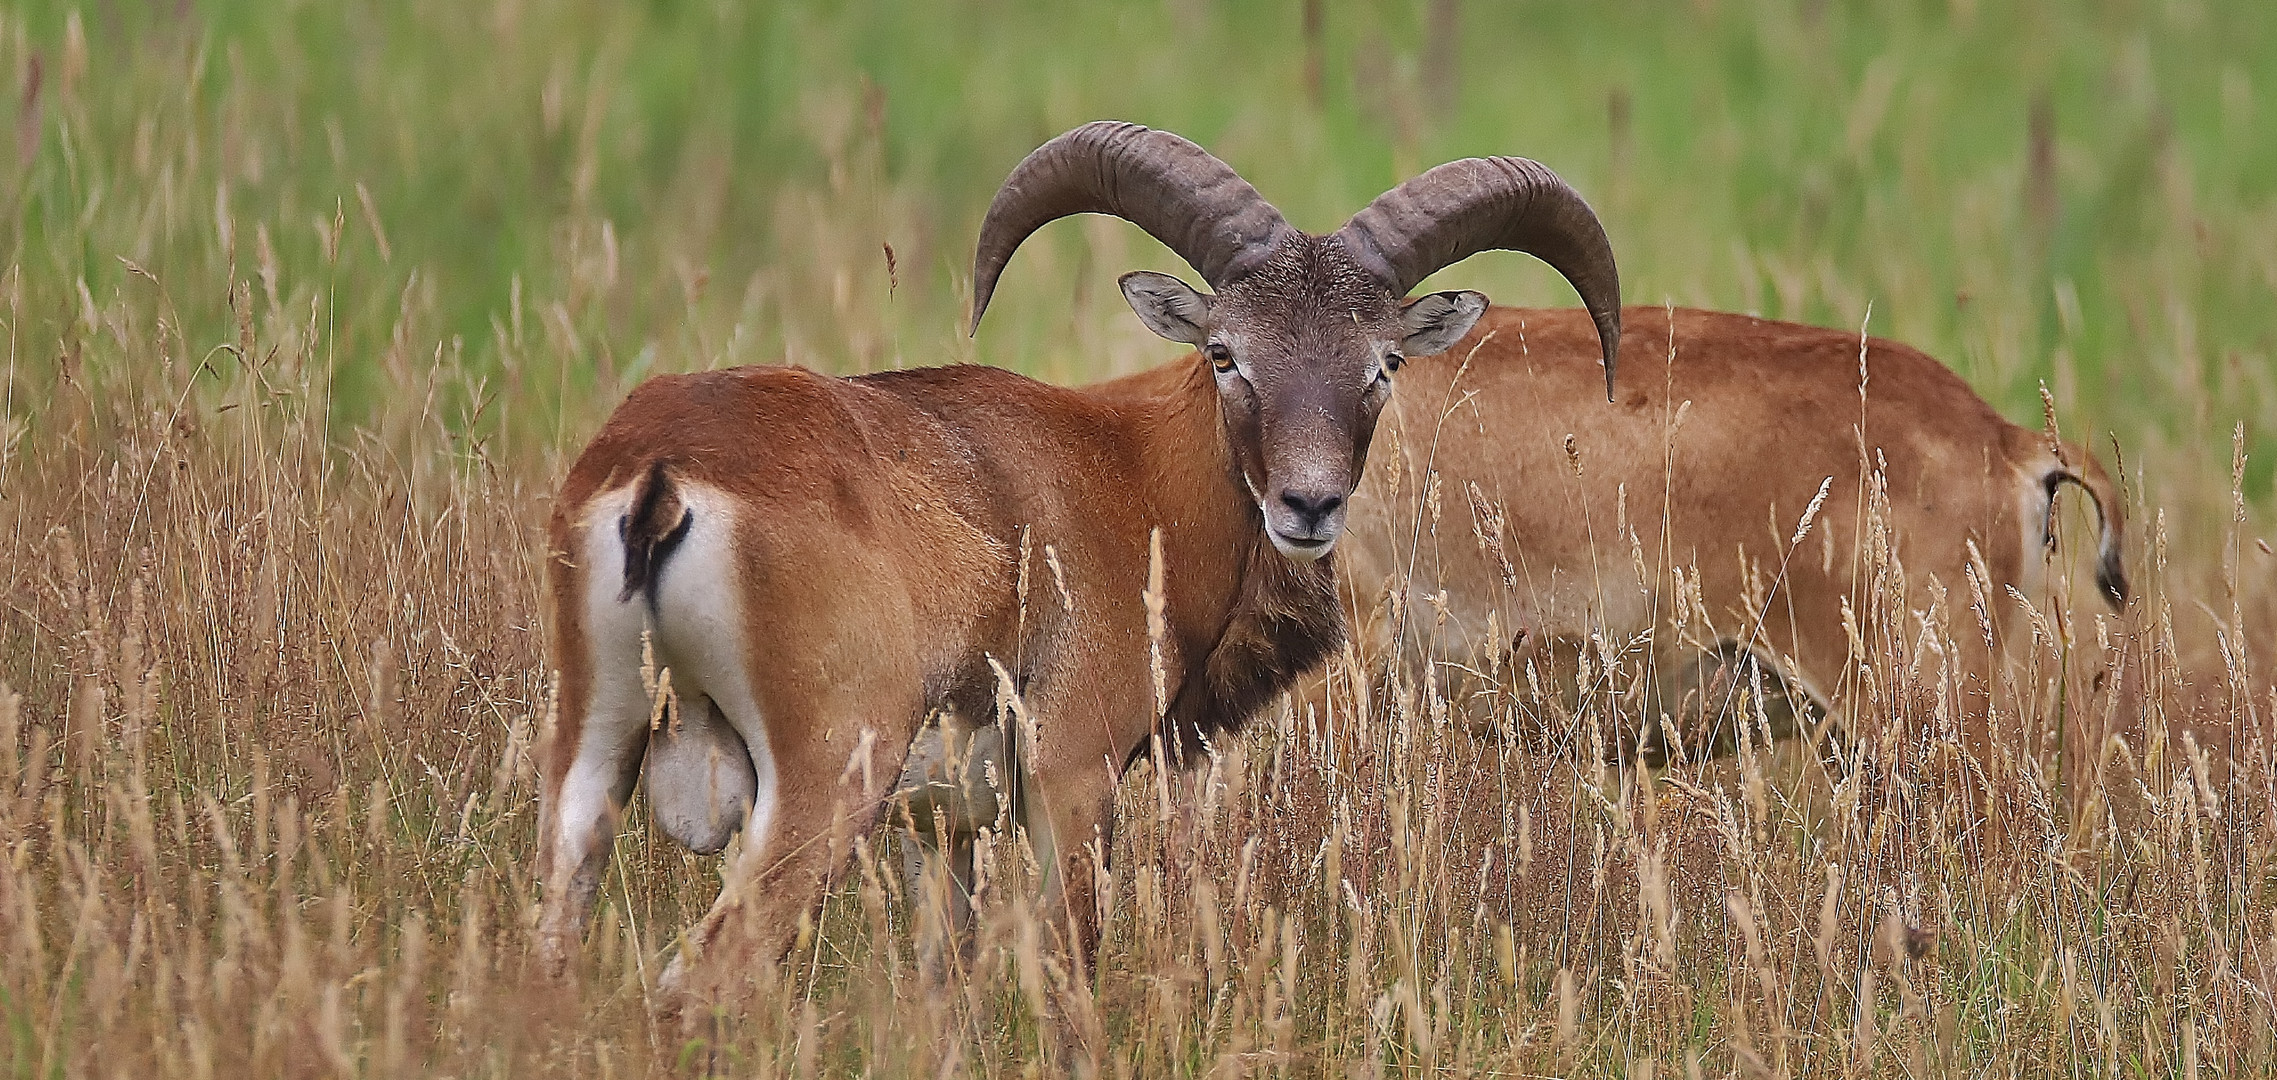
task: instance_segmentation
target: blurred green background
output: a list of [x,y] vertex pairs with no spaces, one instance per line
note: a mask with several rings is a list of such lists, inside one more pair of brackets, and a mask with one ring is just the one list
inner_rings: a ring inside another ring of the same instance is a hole
[[[1021,253],[977,342],[960,333],[973,233],[997,182],[1036,143],[1089,118],[1120,117],[1182,132],[1233,163],[1300,226],[1326,231],[1388,185],[1453,156],[1510,152],[1550,163],[1594,201],[1621,255],[1628,301],[1730,308],[1901,337],[1949,361],[2015,420],[2037,424],[2044,379],[2073,427],[2185,449],[2228,485],[2230,424],[2277,414],[2272,365],[2277,255],[2277,4],[2134,0],[1859,3],[1801,0],[1594,3],[891,0],[776,6],[694,2],[98,3],[74,7],[35,0],[0,11],[0,239],[9,340],[8,431],[36,424],[64,382],[161,376],[184,388],[198,366],[241,363],[225,344],[262,340],[249,363],[299,363],[341,419],[372,424],[406,401],[495,446],[572,451],[627,386],[650,371],[789,359],[835,372],[977,359],[1072,383],[1171,356],[1124,312],[1112,281],[1125,268],[1186,269],[1134,228],[1102,220],[1057,225]],[[1573,303],[1554,275],[1522,256],[1496,253],[1439,275],[1509,303]],[[2266,498],[2277,448],[2264,424],[2250,434],[2249,493]]]

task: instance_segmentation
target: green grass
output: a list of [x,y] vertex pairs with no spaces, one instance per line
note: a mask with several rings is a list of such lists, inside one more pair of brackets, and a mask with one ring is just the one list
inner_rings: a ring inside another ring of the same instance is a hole
[[[2267,399],[2277,157],[2277,13],[2239,4],[1477,4],[1463,6],[1452,52],[1427,41],[1427,5],[1327,5],[1322,36],[1308,46],[1299,5],[1187,2],[1154,5],[1013,3],[785,5],[285,5],[21,6],[8,18],[0,53],[20,153],[0,174],[0,253],[26,277],[18,346],[38,366],[70,335],[81,282],[98,301],[138,287],[118,260],[131,258],[167,286],[188,340],[228,340],[228,282],[255,275],[261,227],[299,290],[324,297],[347,414],[367,417],[390,396],[383,355],[405,310],[419,351],[455,340],[454,365],[495,376],[528,361],[497,328],[555,302],[576,339],[548,342],[583,419],[637,371],[791,356],[832,371],[977,358],[1065,380],[1093,374],[1098,363],[1064,346],[1129,333],[1105,281],[1129,266],[1182,267],[1127,227],[1070,226],[1012,267],[1001,308],[976,346],[958,333],[971,238],[995,182],[1037,141],[1086,119],[1113,115],[1181,131],[1232,161],[1300,225],[1324,231],[1396,180],[1451,156],[1513,152],[1550,162],[1599,204],[1622,257],[1629,300],[1719,306],[1846,327],[1865,323],[1946,357],[2015,417],[2033,416],[2040,379],[2092,423],[2126,432],[2220,430]],[[1565,303],[1562,285],[1521,256],[1492,256],[1443,274],[1509,302]],[[2036,101],[2050,121],[2038,176],[2031,136]],[[334,266],[323,236],[338,210],[347,224]],[[35,59],[43,72],[36,110],[20,107]],[[543,431],[560,401],[521,412]],[[2176,417],[2176,400],[2206,403],[2207,415]]]

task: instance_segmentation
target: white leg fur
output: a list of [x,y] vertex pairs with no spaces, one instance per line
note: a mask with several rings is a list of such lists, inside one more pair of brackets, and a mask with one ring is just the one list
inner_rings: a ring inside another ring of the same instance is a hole
[[620,497],[603,504],[585,530],[576,555],[585,572],[582,605],[588,670],[592,673],[591,697],[578,725],[576,754],[562,783],[553,813],[545,938],[555,963],[562,961],[584,923],[599,883],[617,815],[631,794],[645,743],[649,701],[640,681],[642,617],[639,607],[615,602],[622,575],[623,554],[614,523],[627,498]]

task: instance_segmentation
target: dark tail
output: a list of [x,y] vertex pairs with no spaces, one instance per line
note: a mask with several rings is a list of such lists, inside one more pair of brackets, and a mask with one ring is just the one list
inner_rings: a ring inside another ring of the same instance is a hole
[[2053,462],[2041,478],[2048,502],[2043,512],[2046,543],[2052,548],[2055,544],[2053,501],[2058,488],[2065,483],[2072,483],[2088,494],[2097,514],[2099,525],[2098,562],[2096,580],[2105,597],[2115,609],[2124,605],[2129,591],[2122,560],[2124,517],[2123,502],[2098,462],[2081,448],[2067,444],[2065,456],[2075,467]]
[[637,594],[645,595],[652,612],[658,604],[656,586],[665,562],[687,534],[694,516],[679,495],[662,460],[656,460],[636,486],[630,511],[619,520],[619,534],[624,546],[624,579],[618,602],[627,602]]

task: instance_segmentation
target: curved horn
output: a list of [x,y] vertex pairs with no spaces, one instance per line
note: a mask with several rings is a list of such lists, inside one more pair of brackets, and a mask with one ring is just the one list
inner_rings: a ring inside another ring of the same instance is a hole
[[1230,167],[1183,137],[1126,122],[1097,121],[1064,133],[1036,149],[1014,169],[995,196],[981,229],[975,257],[971,332],[975,332],[1003,268],[1020,243],[1045,223],[1077,213],[1110,213],[1138,225],[1184,259],[1214,288],[1262,263],[1289,229],[1280,213]]
[[1400,297],[1430,274],[1482,250],[1505,249],[1526,252],[1546,261],[1573,285],[1596,324],[1602,346],[1609,399],[1619,344],[1621,312],[1618,273],[1611,248],[1600,222],[1581,196],[1544,165],[1520,157],[1470,158],[1440,165],[1381,195],[1353,217],[1338,231],[1351,255]]

